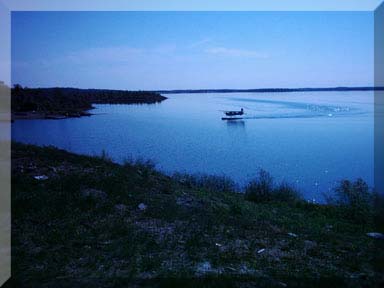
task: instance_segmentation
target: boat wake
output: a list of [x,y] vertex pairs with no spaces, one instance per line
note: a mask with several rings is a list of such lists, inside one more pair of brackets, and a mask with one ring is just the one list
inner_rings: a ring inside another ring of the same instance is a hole
[[[321,104],[308,103],[284,101],[276,100],[256,99],[231,97],[231,100],[236,101],[249,103],[246,108],[246,116],[242,119],[272,119],[295,118],[307,118],[330,117],[336,117],[366,114],[360,110],[346,106],[342,106]],[[263,105],[252,105],[254,103]],[[255,117],[251,115],[255,113]]]

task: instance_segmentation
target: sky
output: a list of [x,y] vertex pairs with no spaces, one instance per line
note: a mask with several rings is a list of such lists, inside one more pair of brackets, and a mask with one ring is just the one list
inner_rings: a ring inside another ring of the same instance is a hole
[[367,12],[12,12],[11,48],[12,58],[11,83],[31,87],[62,87],[146,90],[235,88],[239,89],[295,87],[373,86],[373,12]]

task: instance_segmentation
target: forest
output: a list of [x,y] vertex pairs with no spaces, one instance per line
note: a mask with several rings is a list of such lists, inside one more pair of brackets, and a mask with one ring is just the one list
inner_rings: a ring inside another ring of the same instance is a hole
[[40,113],[47,115],[52,114],[70,116],[75,116],[93,108],[92,104],[148,104],[159,103],[167,98],[155,92],[139,91],[112,90],[98,89],[55,88],[26,88],[16,84],[11,90],[11,109],[13,113],[25,113],[29,112]]

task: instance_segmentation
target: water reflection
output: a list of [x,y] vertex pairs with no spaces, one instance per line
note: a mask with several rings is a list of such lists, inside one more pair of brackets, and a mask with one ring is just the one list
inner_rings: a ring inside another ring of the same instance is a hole
[[245,128],[245,121],[241,120],[235,120],[231,121],[226,121],[227,125],[227,127],[241,128]]
[[226,121],[226,123],[228,134],[230,137],[231,138],[229,142],[232,143],[232,141],[234,141],[238,143],[243,143],[244,145],[243,141],[246,141],[247,137],[245,122],[244,120],[235,120],[231,121]]

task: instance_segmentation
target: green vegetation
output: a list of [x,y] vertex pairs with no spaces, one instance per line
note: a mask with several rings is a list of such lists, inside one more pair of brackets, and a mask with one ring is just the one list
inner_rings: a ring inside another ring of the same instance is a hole
[[271,175],[267,171],[260,169],[258,177],[253,180],[247,185],[245,193],[245,198],[250,201],[257,202],[267,202],[271,201],[280,202],[290,202],[303,201],[298,191],[292,186],[287,183],[283,182],[276,187],[275,187],[273,179]]
[[371,220],[374,215],[374,201],[375,195],[369,191],[368,185],[361,179],[357,179],[354,183],[348,180],[344,180],[340,182],[338,186],[334,189],[335,195],[334,197],[328,197],[327,202],[332,205],[336,205],[344,212],[345,216],[355,221],[362,222],[367,222]]
[[[367,237],[366,232],[383,232],[373,220],[363,222],[346,216],[339,205],[320,205],[307,202],[290,196],[284,199],[278,197],[294,191],[286,184],[274,186],[269,175],[264,171],[248,186],[246,194],[238,193],[235,185],[226,177],[177,175],[170,177],[155,170],[152,162],[138,161],[128,161],[123,165],[114,164],[106,154],[96,157],[81,156],[51,147],[41,147],[12,143],[12,270],[14,279],[21,284],[57,286],[60,281],[70,287],[78,285],[77,280],[87,287],[99,286],[110,287],[135,283],[150,286],[179,287],[187,285],[181,280],[204,277],[208,281],[203,283],[190,282],[188,287],[236,287],[302,285],[308,281],[317,281],[321,278],[331,279],[330,284],[339,286],[348,285],[353,286],[378,287],[383,280],[382,265],[384,258],[383,240]],[[364,183],[359,180],[345,186],[344,192],[366,191]]]
[[237,192],[238,188],[235,182],[230,178],[226,176],[220,176],[201,174],[194,174],[178,173],[173,174],[173,179],[183,184],[188,187],[196,189],[201,189],[213,192]]
[[150,104],[160,102],[167,98],[155,92],[135,91],[109,90],[91,89],[57,88],[24,88],[19,85],[15,85],[11,92],[11,104],[12,112],[17,116],[25,116],[29,112],[40,113],[44,116],[51,115],[59,115],[63,116],[76,117],[88,115],[85,111],[93,108],[92,104],[96,103],[103,104]]

